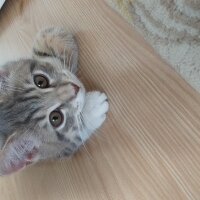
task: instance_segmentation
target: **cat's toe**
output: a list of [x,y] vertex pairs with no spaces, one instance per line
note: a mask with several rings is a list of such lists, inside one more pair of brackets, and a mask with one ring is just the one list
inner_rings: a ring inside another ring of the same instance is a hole
[[99,105],[99,107],[97,111],[98,115],[103,115],[107,113],[109,108],[109,104],[108,103],[106,95],[105,98],[106,96],[105,100],[102,101]]
[[101,92],[97,92],[98,98],[99,103],[103,103],[103,102],[107,101],[108,98],[107,98],[106,94]]

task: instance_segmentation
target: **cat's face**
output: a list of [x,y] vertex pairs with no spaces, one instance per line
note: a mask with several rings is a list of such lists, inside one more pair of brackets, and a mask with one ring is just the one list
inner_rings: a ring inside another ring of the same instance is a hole
[[29,164],[42,160],[58,157],[66,148],[71,149],[69,148],[74,145],[76,139],[77,140],[81,141],[78,129],[81,129],[78,122],[79,118],[78,117],[84,105],[85,91],[83,84],[70,71],[63,67],[61,63],[56,60],[52,60],[48,62],[42,62],[34,60],[23,60],[18,62],[14,62],[7,65],[6,69],[1,78],[0,110],[1,114],[0,125],[4,127],[1,131],[1,135],[4,135],[6,143],[4,145],[1,157],[0,170],[3,174],[7,174],[22,168]]

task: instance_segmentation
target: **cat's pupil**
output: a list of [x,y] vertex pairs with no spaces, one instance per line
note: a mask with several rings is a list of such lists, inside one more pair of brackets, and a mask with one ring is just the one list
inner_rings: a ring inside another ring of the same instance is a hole
[[42,86],[44,82],[43,81],[39,81],[38,85],[41,86]]
[[56,116],[54,116],[52,120],[55,122],[56,121],[60,118]]

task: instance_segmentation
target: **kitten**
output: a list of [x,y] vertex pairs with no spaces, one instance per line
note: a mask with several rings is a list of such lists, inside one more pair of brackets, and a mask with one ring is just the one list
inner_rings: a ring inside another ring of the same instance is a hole
[[107,96],[103,93],[97,91],[93,92],[86,92],[84,86],[75,75],[78,67],[78,47],[74,37],[61,28],[49,28],[38,33],[33,48],[33,59],[23,59],[19,61],[7,63],[2,69],[0,73],[0,132],[0,146],[2,150],[0,158],[0,175],[4,175],[12,173],[24,168],[28,165],[33,164],[39,161],[44,160],[71,156],[92,134],[96,129],[100,127],[106,118],[106,113],[108,110]]

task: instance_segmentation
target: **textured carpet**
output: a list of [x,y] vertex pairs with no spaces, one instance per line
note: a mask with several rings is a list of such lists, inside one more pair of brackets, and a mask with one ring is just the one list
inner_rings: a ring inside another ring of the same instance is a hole
[[143,34],[145,38],[164,59],[195,89],[200,92],[200,0],[105,0],[115,9],[127,20],[134,26],[135,26],[138,31]]

